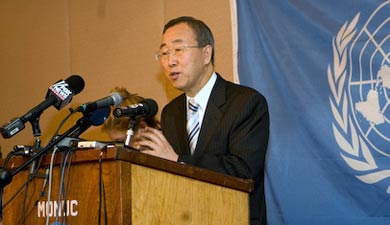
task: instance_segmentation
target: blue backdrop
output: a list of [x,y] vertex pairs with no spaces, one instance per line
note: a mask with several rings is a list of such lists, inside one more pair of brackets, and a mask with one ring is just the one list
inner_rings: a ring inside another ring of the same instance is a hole
[[266,171],[266,192],[268,221],[270,225],[288,224],[293,225],[331,225],[360,224],[371,225],[390,224],[390,63],[390,1],[366,0],[237,0],[238,30],[238,63],[240,84],[257,88],[267,99],[269,104],[271,121],[270,143],[267,156]]

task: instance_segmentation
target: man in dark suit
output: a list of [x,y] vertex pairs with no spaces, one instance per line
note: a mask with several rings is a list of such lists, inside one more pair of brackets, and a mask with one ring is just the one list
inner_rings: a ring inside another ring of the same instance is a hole
[[266,217],[264,187],[264,164],[269,135],[269,118],[267,102],[263,96],[253,89],[232,83],[225,80],[214,71],[214,41],[211,31],[202,21],[189,17],[179,17],[168,22],[165,26],[163,32],[162,43],[156,56],[162,67],[167,78],[173,86],[184,93],[176,98],[164,107],[161,116],[161,125],[162,131],[148,127],[140,130],[136,138],[136,147],[146,153],[167,159],[193,165],[242,178],[247,178],[255,180],[255,187],[250,197],[250,210],[251,224],[266,224]]

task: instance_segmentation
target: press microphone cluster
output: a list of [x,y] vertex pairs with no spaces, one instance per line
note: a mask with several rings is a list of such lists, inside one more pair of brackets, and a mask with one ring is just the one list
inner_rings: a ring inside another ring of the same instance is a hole
[[45,100],[30,110],[22,116],[18,118],[14,119],[0,127],[0,132],[4,138],[9,138],[13,136],[23,129],[25,128],[25,122],[31,122],[37,120],[44,110],[52,105],[58,110],[62,108],[66,105],[71,102],[73,96],[81,92],[84,88],[84,80],[78,75],[73,75],[65,80],[60,80],[54,84],[50,86],[46,95]]
[[152,99],[144,99],[137,104],[126,106],[128,107],[123,107],[115,108],[112,114],[116,117],[135,117],[137,116],[152,117],[156,114],[158,110],[158,106],[156,102]]

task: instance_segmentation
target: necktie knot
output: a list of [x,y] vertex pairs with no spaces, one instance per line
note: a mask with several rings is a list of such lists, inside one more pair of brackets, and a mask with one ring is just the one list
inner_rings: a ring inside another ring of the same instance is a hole
[[199,104],[194,100],[196,99],[190,98],[188,102],[188,107],[191,112],[195,112],[195,113],[197,112],[199,108]]

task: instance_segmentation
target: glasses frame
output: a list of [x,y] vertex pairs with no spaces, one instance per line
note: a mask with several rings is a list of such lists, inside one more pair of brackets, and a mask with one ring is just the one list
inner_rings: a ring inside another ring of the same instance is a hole
[[170,56],[173,51],[173,55],[175,55],[178,51],[176,50],[180,49],[184,51],[185,49],[194,48],[202,48],[206,46],[192,45],[182,44],[184,45],[178,45],[175,47],[173,47],[161,53],[161,49],[155,52],[155,57],[156,61],[160,62],[163,61],[167,61],[165,60],[161,60],[162,57],[166,56],[166,57]]

